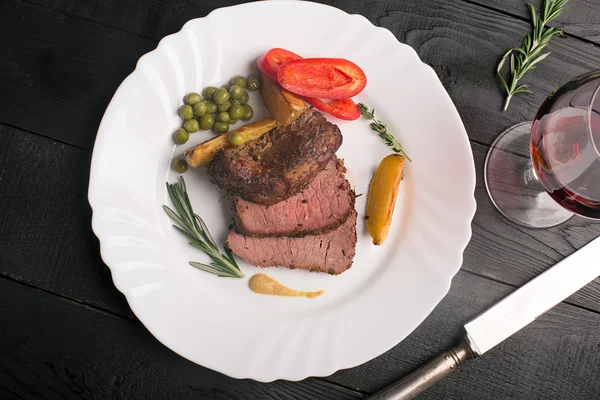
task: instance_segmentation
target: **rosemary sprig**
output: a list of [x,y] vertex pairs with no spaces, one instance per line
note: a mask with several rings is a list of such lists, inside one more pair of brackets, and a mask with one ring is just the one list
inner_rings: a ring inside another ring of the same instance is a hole
[[384,139],[384,140],[388,146],[392,147],[392,150],[398,153],[402,153],[406,158],[407,160],[413,162],[410,158],[405,152],[402,146],[389,131],[386,124],[379,120],[375,119],[374,112],[375,114],[375,109],[369,112],[369,108],[363,103],[359,103],[358,107],[362,116],[368,120],[373,121],[369,124],[373,130],[378,133],[380,137]]
[[177,211],[177,213],[165,205],[162,206],[167,215],[178,225],[172,225],[190,241],[189,244],[203,251],[210,256],[211,260],[210,264],[205,264],[197,262],[190,262],[190,265],[207,272],[212,273],[221,277],[228,277],[241,278],[245,276],[240,270],[230,250],[225,246],[225,254],[221,254],[205,223],[198,215],[194,213],[187,191],[184,179],[180,176],[178,183],[172,184],[166,184],[169,195]]
[[[536,15],[536,11],[534,7],[531,3],[527,4],[530,9],[533,29],[526,37],[523,41],[521,47],[510,48],[503,56],[497,67],[497,77],[500,83],[505,90],[507,95],[503,110],[506,111],[513,95],[520,93],[532,93],[528,88],[527,84],[518,85],[518,81],[529,71],[535,69],[537,64],[546,58],[551,52],[540,54],[543,48],[547,46],[554,35],[558,34],[563,35],[563,31],[550,27],[546,27],[546,24],[559,16],[568,0],[543,0],[543,7],[541,15],[539,19]],[[510,66],[510,86],[500,74],[507,60],[509,60]]]

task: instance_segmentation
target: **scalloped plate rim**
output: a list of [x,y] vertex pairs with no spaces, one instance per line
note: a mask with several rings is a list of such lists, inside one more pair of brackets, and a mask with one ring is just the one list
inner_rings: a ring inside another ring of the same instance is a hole
[[[470,151],[469,164],[473,166],[468,178],[471,196],[466,216],[465,223],[460,232],[462,238],[455,254],[457,258],[455,268],[447,274],[445,290],[439,292],[433,301],[433,305],[421,319],[413,324],[409,330],[409,334],[423,322],[447,294],[451,287],[452,280],[461,267],[463,260],[463,253],[472,236],[471,223],[476,211],[477,206],[474,195],[476,185],[474,160],[468,137],[463,123],[458,112],[449,96],[446,96],[457,123],[464,134],[462,138]],[[255,2],[218,8],[212,11],[204,17],[191,19],[184,23],[179,31],[167,35],[160,40],[155,49],[145,54],[138,59],[135,69],[123,80],[113,95],[101,121],[94,147],[104,139],[103,128],[104,118],[109,112],[114,99],[118,97],[120,93],[131,79],[139,72],[140,68],[152,55],[157,53],[166,43],[184,32],[192,24],[202,21],[207,21],[230,9],[251,6],[261,3],[275,2],[275,0],[263,0]],[[351,368],[360,365],[389,350],[406,338],[407,334],[395,343],[388,343],[380,348],[374,357],[366,359],[334,366],[326,370],[315,371],[311,374],[307,371],[285,376],[249,376],[232,372],[222,368],[216,368],[206,364],[201,365],[237,379],[252,379],[262,382],[271,382],[278,379],[297,381],[310,377],[325,377],[341,369]],[[92,229],[100,242],[100,250],[101,256],[111,270],[110,263],[111,256],[104,245],[105,236],[101,234],[98,224],[102,222],[94,217],[95,211],[100,205],[94,200],[93,183],[99,181],[97,175],[98,153],[93,152],[91,160],[90,177],[88,192],[88,201],[92,209]],[[330,8],[343,12],[346,16],[361,19],[368,23],[373,28],[385,32],[397,41],[397,46],[403,46],[411,50],[420,64],[431,71],[443,91],[447,95],[433,68],[422,61],[414,49],[405,43],[399,42],[392,32],[385,28],[373,25],[367,18],[359,14],[350,14],[329,5],[293,0],[276,0],[281,3],[307,3],[313,6]],[[124,291],[114,273],[110,273],[116,288],[124,294],[130,307],[148,331],[164,345],[168,347],[146,320],[142,320],[139,316],[133,301]],[[183,352],[170,349],[190,361],[197,363]]]

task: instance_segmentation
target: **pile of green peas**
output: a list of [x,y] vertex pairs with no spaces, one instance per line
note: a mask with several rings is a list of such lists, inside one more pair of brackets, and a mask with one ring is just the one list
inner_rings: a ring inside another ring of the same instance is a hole
[[195,92],[189,93],[185,98],[185,103],[178,111],[179,116],[184,120],[183,127],[177,130],[173,135],[174,141],[178,144],[185,144],[189,139],[189,135],[199,130],[207,130],[211,129],[217,134],[227,133],[232,125],[236,124],[239,120],[246,121],[252,119],[254,112],[251,106],[247,104],[249,97],[247,90],[254,91],[259,88],[259,81],[257,77],[253,76],[246,78],[238,75],[231,79],[229,84],[220,87],[210,86],[205,88],[201,95]]
[[[229,84],[219,87],[209,86],[202,91],[202,95],[195,92],[189,93],[185,98],[185,104],[179,109],[178,114],[184,121],[183,126],[172,135],[176,144],[185,144],[189,139],[190,134],[202,129],[207,130],[212,129],[217,134],[227,133],[232,125],[236,124],[240,120],[247,121],[253,118],[254,112],[251,106],[247,104],[250,96],[246,90],[255,91],[259,89],[259,80],[255,75],[247,78],[238,75],[231,79]],[[185,159],[176,159],[172,166],[176,172],[184,173],[188,170],[188,165]],[[243,136],[234,133],[230,143],[238,145],[243,143]]]

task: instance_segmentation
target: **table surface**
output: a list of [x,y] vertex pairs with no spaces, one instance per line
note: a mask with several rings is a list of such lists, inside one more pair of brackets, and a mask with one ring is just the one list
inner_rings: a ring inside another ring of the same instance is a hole
[[[377,25],[389,29],[401,41],[413,47],[425,63],[433,67],[454,101],[469,133],[477,170],[477,212],[472,223],[473,237],[465,251],[463,267],[454,279],[450,292],[418,329],[390,351],[362,365],[322,378],[264,384],[249,380],[235,380],[189,362],[162,346],[135,318],[122,295],[114,287],[90,225],[91,213],[87,200],[89,166],[96,131],[104,111],[118,85],[134,69],[137,58],[154,49],[161,38],[180,29],[187,20],[203,16],[218,7],[237,3],[233,0],[1,0],[0,9],[0,241],[0,399],[154,398],[239,399],[359,399],[384,387],[454,343],[466,321],[600,234],[600,224],[577,217],[558,227],[542,230],[529,230],[510,223],[495,210],[486,193],[482,177],[484,158],[491,142],[504,128],[532,118],[544,98],[554,89],[581,73],[600,68],[600,1],[570,0],[554,25],[567,33],[563,38],[555,37],[548,48],[553,53],[525,78],[534,94],[516,96],[508,112],[502,112],[503,95],[494,75],[500,54],[518,44],[530,29],[528,11],[523,0],[485,0],[323,1],[351,13],[360,13]],[[422,395],[421,399],[600,399],[600,280],[596,280],[524,329]]]

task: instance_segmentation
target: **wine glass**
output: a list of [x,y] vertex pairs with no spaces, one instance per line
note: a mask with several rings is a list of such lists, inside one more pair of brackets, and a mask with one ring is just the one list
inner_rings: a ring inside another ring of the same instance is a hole
[[540,107],[533,121],[521,123],[506,130],[494,141],[486,157],[484,174],[487,191],[496,208],[508,219],[522,226],[533,228],[547,228],[563,223],[576,214],[587,218],[600,219],[600,71],[594,71],[573,79],[552,93]]

